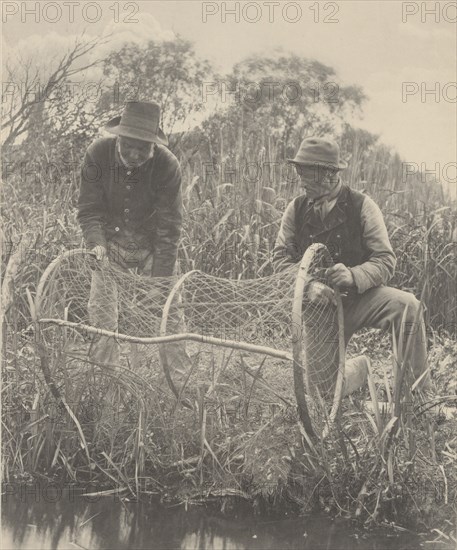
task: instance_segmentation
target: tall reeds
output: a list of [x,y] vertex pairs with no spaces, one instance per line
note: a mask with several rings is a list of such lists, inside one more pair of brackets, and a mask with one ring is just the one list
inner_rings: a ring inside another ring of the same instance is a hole
[[[76,357],[53,354],[42,356],[52,364],[51,374],[68,406],[60,413],[63,423],[54,422],[56,401],[41,373],[33,344],[33,329],[28,296],[33,298],[40,275],[61,251],[81,243],[74,207],[77,193],[77,168],[70,169],[58,178],[40,171],[32,177],[17,170],[4,181],[4,238],[16,247],[20,234],[28,229],[34,240],[23,252],[12,286],[3,337],[3,450],[5,479],[29,479],[30,474],[80,481],[88,479],[100,485],[100,490],[114,487],[126,494],[158,493],[184,501],[198,500],[202,496],[229,496],[252,500],[268,498],[269,491],[304,508],[316,503],[371,520],[400,516],[404,506],[420,507],[425,501],[411,490],[411,483],[417,477],[436,483],[437,466],[448,487],[456,480],[450,465],[456,448],[446,441],[437,442],[422,415],[407,418],[405,402],[417,400],[406,378],[403,392],[392,395],[386,408],[376,399],[381,383],[369,372],[369,386],[373,411],[344,405],[338,431],[319,446],[311,446],[297,425],[292,395],[279,390],[285,384],[283,365],[276,365],[266,374],[260,360],[254,371],[241,362],[230,369],[227,357],[215,358],[213,365],[204,364],[202,380],[189,412],[161,387],[157,375],[160,366],[153,359],[134,372],[107,367],[103,370]],[[217,139],[210,137],[193,156],[183,155],[184,228],[179,251],[180,270],[200,269],[220,277],[255,278],[270,274],[273,245],[286,204],[298,191],[296,179],[283,161],[289,154],[280,138],[221,127]],[[456,223],[456,208],[444,202],[438,186],[422,182],[421,176],[405,178],[402,160],[361,133],[347,131],[340,143],[346,156],[351,155],[349,169],[342,177],[347,183],[370,194],[382,208],[399,262],[394,285],[422,294],[432,327],[450,329],[457,310],[455,252],[452,236]],[[398,347],[393,359],[398,381],[408,358]],[[256,414],[256,405],[266,405],[277,412],[266,417]],[[235,423],[229,413],[232,404],[242,413]],[[4,270],[13,258],[4,248]],[[217,414],[210,412],[208,403],[218,403]]]

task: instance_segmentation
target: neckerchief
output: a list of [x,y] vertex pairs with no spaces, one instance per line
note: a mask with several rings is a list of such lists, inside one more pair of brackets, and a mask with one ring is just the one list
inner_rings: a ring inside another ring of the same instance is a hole
[[309,201],[313,204],[314,210],[320,217],[322,221],[323,221],[333,207],[340,192],[342,187],[342,182],[339,178],[338,181],[334,188],[327,194],[313,201]]

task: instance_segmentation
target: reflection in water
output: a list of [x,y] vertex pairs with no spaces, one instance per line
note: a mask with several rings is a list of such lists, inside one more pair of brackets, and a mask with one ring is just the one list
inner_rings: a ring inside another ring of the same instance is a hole
[[193,508],[187,512],[180,508],[164,508],[157,505],[133,503],[125,504],[114,498],[99,498],[92,502],[71,492],[65,492],[54,498],[43,498],[43,494],[14,494],[2,495],[2,549],[73,549],[77,548],[118,550],[123,549],[253,549],[353,550],[405,550],[418,548],[420,543],[417,537],[410,534],[367,534],[350,530],[346,522],[320,517],[306,517],[290,519],[277,519],[242,516],[242,518],[215,516],[201,508]]

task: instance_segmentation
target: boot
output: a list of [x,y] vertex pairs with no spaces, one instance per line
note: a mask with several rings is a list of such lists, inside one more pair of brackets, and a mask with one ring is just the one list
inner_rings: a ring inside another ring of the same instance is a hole
[[353,393],[365,385],[367,381],[368,369],[370,362],[369,358],[363,354],[362,356],[351,358],[346,362],[345,367],[343,390],[343,398]]

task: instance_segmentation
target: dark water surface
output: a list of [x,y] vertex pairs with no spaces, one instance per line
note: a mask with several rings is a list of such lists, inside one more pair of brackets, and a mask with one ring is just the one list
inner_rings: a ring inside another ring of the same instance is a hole
[[71,495],[51,502],[32,494],[2,495],[2,549],[57,549],[61,550],[78,548],[115,550],[124,549],[250,549],[363,550],[401,550],[423,548],[432,549],[444,546],[427,543],[412,533],[383,531],[374,533],[356,529],[344,520],[331,520],[326,517],[318,516],[283,518],[257,517],[246,513],[236,517],[212,513],[203,507],[193,507],[187,512],[181,507],[165,508],[157,505],[136,503],[123,503],[118,499],[110,497],[97,498],[95,502],[90,502],[88,498]]

